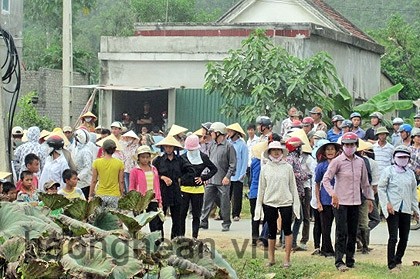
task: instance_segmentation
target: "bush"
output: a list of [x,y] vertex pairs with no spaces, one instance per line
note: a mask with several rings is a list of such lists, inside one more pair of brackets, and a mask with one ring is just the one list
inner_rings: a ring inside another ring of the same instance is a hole
[[30,128],[28,127],[36,126],[43,130],[43,129],[51,131],[54,127],[54,123],[49,117],[40,115],[34,106],[32,102],[33,98],[37,98],[37,94],[34,90],[18,100],[17,105],[19,109],[14,121],[14,125],[23,127],[24,128]]

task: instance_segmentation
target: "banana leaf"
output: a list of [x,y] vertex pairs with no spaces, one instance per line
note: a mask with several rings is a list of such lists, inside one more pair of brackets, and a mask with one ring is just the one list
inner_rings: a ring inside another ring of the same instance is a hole
[[80,277],[81,274],[86,278],[92,276],[110,277],[112,271],[115,266],[113,263],[112,259],[108,254],[104,254],[102,250],[97,248],[93,246],[87,247],[80,245],[74,245],[71,253],[66,254],[62,257],[60,261],[65,271],[67,271],[72,275]]
[[64,211],[64,214],[80,221],[86,221],[95,211],[102,204],[102,200],[98,197],[96,197],[89,201],[89,202],[85,200],[79,199],[73,199],[70,205],[67,206]]
[[123,197],[118,201],[118,208],[120,209],[133,211],[134,215],[137,215],[144,211],[148,206],[150,202],[154,197],[153,189],[146,192],[144,196],[140,194],[140,193],[134,190],[133,190],[129,192]]
[[7,262],[15,262],[19,261],[24,257],[26,245],[25,239],[24,239],[20,237],[16,237],[9,239],[3,243],[0,247],[0,258],[2,258]]

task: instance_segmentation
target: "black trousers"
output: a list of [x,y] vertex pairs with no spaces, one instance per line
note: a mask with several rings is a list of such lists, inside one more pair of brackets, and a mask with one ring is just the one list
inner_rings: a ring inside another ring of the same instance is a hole
[[91,186],[86,186],[88,187],[81,188],[82,191],[86,199],[87,201],[89,197],[90,187]]
[[323,210],[320,214],[321,229],[322,235],[322,243],[321,252],[326,253],[334,253],[331,237],[332,224],[334,219],[333,208],[331,205],[323,205]]
[[314,247],[315,249],[320,248],[322,232],[321,223],[320,212],[316,209],[311,208],[314,218],[313,236],[314,242]]
[[[180,230],[181,222],[181,204],[174,204],[176,205],[168,206],[163,206],[163,212],[166,213],[169,207],[170,210],[172,223],[171,232],[171,239],[172,239],[178,236],[181,236],[181,228]],[[163,227],[163,221],[162,223],[162,229]]]
[[279,211],[281,216],[282,230],[284,231],[284,235],[287,236],[292,234],[291,225],[292,227],[293,210],[292,206],[282,207],[277,207],[279,208],[269,206],[263,204],[264,217],[264,221],[268,224],[268,239],[276,239],[277,231],[277,222]]
[[359,209],[358,205],[349,206],[345,205],[339,205],[339,208],[333,208],[334,216],[336,220],[336,228],[335,251],[335,263],[336,267],[344,264],[343,259],[344,255],[346,255],[346,263],[345,263],[347,267],[353,267],[355,262],[354,257],[358,223]]
[[[411,216],[412,215],[400,212],[395,212],[394,216],[390,214],[387,221],[389,236],[387,250],[388,269],[394,268],[397,264],[401,264],[407,245],[409,235],[411,219]],[[397,247],[397,243],[398,233],[399,237],[398,245]],[[396,245],[397,248],[395,252]]]
[[254,221],[255,211],[256,203],[257,199],[255,198],[251,199],[249,199],[250,204],[251,222],[251,226],[252,242],[255,243],[256,243],[259,238],[259,231],[260,221]]
[[[163,223],[157,215],[156,217],[149,222],[149,228],[151,232],[157,231],[161,231],[162,239],[163,237]],[[156,202],[150,202],[145,212],[158,211],[158,203]]]
[[185,192],[181,192],[182,199],[181,210],[180,235],[185,236],[186,221],[190,204],[191,204],[191,209],[193,218],[192,221],[192,238],[198,238],[198,233],[199,229],[201,212],[203,204],[203,200],[204,194],[194,194]]
[[300,242],[305,244],[307,243],[309,239],[310,227],[310,213],[311,209],[310,204],[312,194],[311,193],[311,188],[305,188],[305,196],[303,199],[302,209],[303,211],[303,222],[302,237]]
[[239,181],[231,181],[230,192],[230,198],[232,206],[232,217],[240,217],[240,215],[242,208],[243,187],[243,182]]

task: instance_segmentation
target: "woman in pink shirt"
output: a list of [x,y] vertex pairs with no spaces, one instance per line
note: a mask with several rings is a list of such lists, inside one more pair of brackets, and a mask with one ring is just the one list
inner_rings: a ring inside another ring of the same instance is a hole
[[[153,190],[155,197],[149,204],[146,212],[154,211],[158,211],[158,208],[162,208],[162,201],[160,189],[160,184],[158,172],[156,168],[151,164],[151,157],[152,153],[151,149],[147,146],[140,146],[137,150],[136,157],[138,164],[136,167],[131,170],[129,180],[129,191],[134,190],[140,192],[143,196],[149,190]],[[155,218],[149,223],[149,227],[151,232],[159,230],[163,232],[162,222],[159,222],[159,218]]]

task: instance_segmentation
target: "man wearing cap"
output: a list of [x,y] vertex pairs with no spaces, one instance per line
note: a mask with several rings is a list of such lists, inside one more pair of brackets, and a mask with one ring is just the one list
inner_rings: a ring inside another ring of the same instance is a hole
[[417,113],[414,117],[414,127],[416,128],[420,128],[420,113]]
[[209,158],[216,166],[218,170],[216,174],[210,179],[208,184],[205,189],[203,208],[200,220],[200,227],[204,229],[208,229],[208,218],[213,205],[213,204],[218,196],[220,199],[220,213],[223,220],[222,225],[222,231],[229,231],[231,223],[230,214],[230,202],[229,195],[230,191],[231,177],[235,175],[236,167],[236,153],[234,148],[226,139],[227,132],[226,125],[220,122],[214,122],[209,129],[213,140],[215,141],[210,150]]
[[289,117],[283,120],[281,124],[280,136],[281,135],[283,135],[287,133],[293,120],[299,120],[299,116],[298,111],[295,107],[291,107],[288,112]]
[[63,127],[63,132],[66,137],[70,143],[71,145],[73,142],[73,131],[72,127],[68,126],[64,126],[66,127]]
[[303,117],[302,124],[302,130],[308,135],[311,130],[313,130],[314,126],[314,121],[312,117],[305,117],[304,119]]
[[327,132],[327,139],[331,142],[337,142],[338,138],[340,138],[342,135],[341,123],[345,120],[341,115],[336,115],[332,117],[331,122],[333,123],[333,127]]
[[17,147],[23,144],[22,139],[24,133],[23,128],[19,126],[16,126],[12,128],[12,145],[13,151],[16,150]]
[[401,139],[399,129],[402,124],[404,124],[404,122],[402,118],[397,117],[395,118],[394,118],[392,122],[393,124],[393,132],[391,136],[391,144],[395,147],[401,144]]
[[322,121],[322,109],[319,107],[315,107],[308,113],[310,113],[310,117],[312,117],[314,121],[314,126],[313,130],[315,131],[319,131],[320,130],[326,132],[328,128],[327,129],[327,125]]
[[382,127],[383,115],[383,114],[379,112],[375,112],[371,114],[370,115],[371,127],[367,129],[365,135],[364,140],[369,142],[374,143],[378,140],[377,136],[376,131],[378,128]]
[[267,142],[272,134],[272,122],[270,118],[266,116],[258,116],[256,120],[257,128],[260,134],[260,138],[259,140],[260,142],[264,141]]
[[[355,262],[354,258],[358,221],[359,206],[361,205],[361,196],[360,191],[367,199],[369,213],[374,208],[372,203],[374,196],[368,178],[367,169],[363,159],[355,155],[358,144],[358,137],[355,133],[349,132],[342,136],[343,153],[331,161],[325,174],[322,181],[325,189],[332,198],[333,211],[336,221],[335,261],[335,265],[338,270],[343,272],[354,267]],[[335,179],[334,188],[330,182]],[[346,256],[346,262],[342,261],[345,254]]]
[[119,141],[121,138],[122,130],[123,126],[121,122],[117,121],[114,121],[111,125],[111,132]]
[[378,140],[377,142],[373,144],[373,148],[375,155],[375,160],[378,164],[378,168],[380,173],[387,167],[391,165],[392,163],[392,159],[394,150],[394,146],[387,142],[387,138],[389,134],[389,131],[384,127],[379,127],[376,131],[375,136],[377,136]]
[[365,131],[360,127],[361,125],[361,114],[357,112],[353,112],[350,116],[350,120],[352,121],[353,126],[351,131],[357,135],[360,139],[363,139],[365,136]]
[[235,123],[226,127],[227,129],[229,141],[233,146],[235,150],[236,154],[236,169],[235,174],[231,178],[230,197],[232,204],[232,217],[234,221],[239,221],[242,208],[243,184],[246,173],[248,162],[248,148],[243,138],[245,134],[239,123]]

